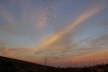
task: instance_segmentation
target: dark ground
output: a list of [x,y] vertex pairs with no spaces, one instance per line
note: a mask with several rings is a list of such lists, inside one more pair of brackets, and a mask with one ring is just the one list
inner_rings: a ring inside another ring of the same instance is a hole
[[108,64],[94,66],[92,67],[77,68],[58,68],[47,66],[37,64],[23,61],[18,60],[4,57],[0,56],[0,72],[108,72]]

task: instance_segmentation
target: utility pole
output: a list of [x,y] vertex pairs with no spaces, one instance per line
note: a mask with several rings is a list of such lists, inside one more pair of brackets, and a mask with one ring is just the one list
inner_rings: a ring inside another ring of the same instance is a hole
[[47,65],[48,59],[46,56],[44,59],[44,64]]

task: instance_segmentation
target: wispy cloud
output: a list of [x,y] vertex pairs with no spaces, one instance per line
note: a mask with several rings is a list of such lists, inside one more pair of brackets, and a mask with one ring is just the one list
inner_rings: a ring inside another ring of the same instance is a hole
[[43,9],[38,12],[33,11],[35,12],[33,14],[32,12],[33,18],[34,21],[33,21],[36,29],[39,31],[44,29],[48,24],[49,15],[49,11],[46,7],[45,9]]
[[0,13],[0,14],[5,20],[5,24],[0,27],[2,32],[2,30],[6,31],[5,30],[12,33],[14,32],[16,26],[16,22],[15,17],[6,10],[4,9],[2,9]]
[[89,7],[82,13],[73,21],[68,24],[62,29],[58,30],[58,31],[51,34],[43,38],[43,39],[40,44],[35,47],[34,48],[35,51],[38,51],[43,50],[47,47],[54,43],[61,38],[63,37],[61,36],[63,36],[72,30],[78,25],[86,20],[90,17],[99,12],[103,9],[104,9],[104,6],[106,5],[101,4],[103,5],[97,4],[93,4],[95,5],[92,5]]
[[73,57],[74,58],[69,58],[63,61],[67,63],[67,64],[71,62],[77,64],[81,65],[82,64],[86,63],[89,64],[93,64],[94,62],[94,64],[98,63],[102,63],[107,62],[108,58],[107,59],[108,55],[107,57],[108,53],[108,49],[105,49],[101,50],[90,53],[79,56]]

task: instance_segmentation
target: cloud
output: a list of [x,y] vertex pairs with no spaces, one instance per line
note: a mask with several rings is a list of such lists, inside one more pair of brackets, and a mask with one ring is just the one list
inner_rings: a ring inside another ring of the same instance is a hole
[[64,63],[65,61],[68,65],[68,63],[72,63],[79,64],[81,67],[82,63],[83,65],[86,64],[86,65],[89,64],[94,64],[101,63],[108,62],[107,59],[108,61],[108,49],[104,49],[102,50],[101,50],[90,53],[79,56],[78,56],[71,58],[64,59]]
[[89,7],[82,13],[73,21],[66,25],[64,28],[60,29],[57,31],[43,38],[40,44],[33,48],[34,51],[38,51],[43,50],[43,52],[46,48],[47,47],[51,45],[57,41],[62,38],[62,36],[66,35],[66,34],[72,30],[78,25],[86,20],[90,17],[104,9],[104,5],[102,4],[103,5],[97,4],[95,4]]
[[6,10],[4,9],[2,9],[0,13],[0,14],[3,18],[5,22],[4,21],[5,25],[4,23],[1,27],[0,25],[0,30],[3,31],[7,31],[11,33],[15,33],[14,32],[16,25],[16,21],[14,16]]
[[40,12],[36,13],[35,13],[32,15],[36,17],[34,17],[36,29],[41,30],[45,29],[43,28],[47,26],[45,25],[48,25],[49,13],[50,12],[46,9],[42,9]]
[[0,53],[1,56],[14,57],[16,57],[16,53],[13,51],[9,49],[11,48],[0,48],[1,52]]
[[[22,58],[24,57],[26,59],[37,58],[47,55],[45,56],[50,56],[51,58],[51,56],[55,57],[62,56],[60,57],[68,56],[72,56],[72,48],[76,47],[75,46],[71,46],[71,36],[70,32],[74,29],[80,24],[85,21],[90,17],[93,16],[103,10],[105,6],[103,2],[103,4],[99,3],[100,4],[95,3],[89,6],[90,7],[85,8],[84,12],[82,13],[73,20],[73,21],[66,24],[64,25],[66,26],[62,27],[54,32],[50,34],[45,36],[46,37],[43,37],[40,43],[34,47],[29,49],[25,49],[21,48],[17,49],[8,49],[10,48],[1,49],[1,55],[12,57]],[[20,5],[21,11],[21,17],[20,15],[21,20],[16,21],[16,18],[8,11],[4,9],[0,13],[5,20],[6,21],[6,25],[0,27],[0,30],[5,30],[9,32],[14,33],[16,32],[16,23],[18,27],[19,28],[20,26],[20,29],[18,29],[18,31],[21,30],[21,32],[19,32],[24,34],[26,33],[22,31],[25,30],[22,28],[27,28],[24,26],[30,25],[28,24],[32,24],[33,28],[34,26],[37,32],[38,31],[43,30],[46,26],[47,25],[48,25],[50,13],[50,10],[46,7],[41,8],[40,11],[35,11],[30,0],[24,1],[20,0],[19,2],[21,6]],[[11,0],[13,4],[16,0]],[[106,38],[105,39],[106,41],[107,37],[103,37],[102,39]],[[74,55],[76,55],[77,51],[75,54],[73,52],[73,56]],[[92,56],[96,56],[99,54],[97,53],[98,54],[94,55]],[[70,60],[74,58],[70,58],[69,61],[72,61]],[[86,56],[84,57],[80,57],[82,58],[86,58]],[[35,61],[35,59],[31,59],[34,61]],[[50,7],[51,3],[50,5],[47,7]],[[102,51],[102,55],[104,55],[103,53]],[[26,32],[28,33],[27,29]],[[73,59],[75,60],[78,58]],[[101,54],[100,52],[99,56]],[[91,54],[90,54],[91,56],[93,55]],[[94,47],[96,46],[91,46]],[[87,55],[89,56],[88,53]],[[22,27],[23,25],[24,27]],[[73,36],[73,33],[72,34]]]

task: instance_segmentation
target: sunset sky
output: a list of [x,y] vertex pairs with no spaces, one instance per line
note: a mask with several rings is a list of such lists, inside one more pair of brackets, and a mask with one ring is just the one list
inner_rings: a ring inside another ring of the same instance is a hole
[[108,63],[108,0],[0,0],[0,56],[5,56],[23,60],[39,63],[44,63],[46,57],[48,61],[48,65],[57,66],[65,66],[63,65],[70,66],[75,66],[90,65],[100,63]]

